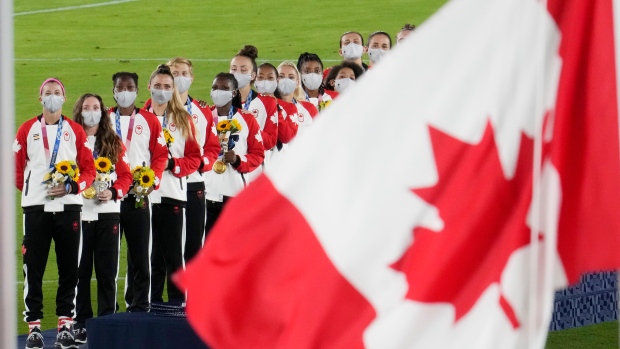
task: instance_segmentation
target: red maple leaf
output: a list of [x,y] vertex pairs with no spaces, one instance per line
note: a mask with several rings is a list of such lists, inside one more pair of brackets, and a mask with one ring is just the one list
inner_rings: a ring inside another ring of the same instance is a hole
[[[476,145],[467,144],[429,126],[430,136],[433,146],[439,177],[438,183],[434,187],[411,190],[424,200],[437,208],[444,223],[443,231],[436,232],[420,227],[413,228],[414,241],[399,261],[393,264],[393,268],[406,274],[409,286],[406,297],[416,301],[430,303],[451,303],[455,309],[455,322],[468,313],[484,291],[493,283],[498,283],[509,258],[515,251],[529,244],[530,230],[526,225],[526,217],[531,200],[532,182],[533,140],[522,134],[518,159],[513,179],[505,179],[495,142],[492,126],[488,123],[482,140]],[[510,304],[502,295],[498,301],[515,329],[520,325]]]

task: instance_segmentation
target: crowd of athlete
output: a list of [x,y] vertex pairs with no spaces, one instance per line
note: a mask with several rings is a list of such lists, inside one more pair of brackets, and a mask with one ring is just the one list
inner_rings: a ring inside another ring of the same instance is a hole
[[[16,164],[16,186],[20,190],[24,217],[23,254],[25,317],[30,329],[26,349],[44,348],[40,327],[43,316],[42,283],[51,243],[54,239],[59,278],[56,301],[58,332],[55,345],[60,348],[76,348],[87,340],[85,321],[94,316],[90,294],[91,277],[94,268],[97,281],[97,316],[114,314],[119,309],[116,297],[121,237],[125,235],[128,265],[124,298],[128,312],[147,312],[152,302],[163,302],[164,284],[169,302],[182,305],[188,296],[171,281],[171,275],[197,254],[228,200],[259,176],[272,160],[286,151],[289,143],[310,127],[314,118],[384,56],[392,47],[392,39],[387,32],[371,33],[365,46],[363,36],[355,31],[341,35],[339,53],[344,60],[338,65],[326,68],[317,54],[304,52],[296,63],[285,61],[276,66],[270,63],[257,64],[258,49],[247,44],[231,59],[229,72],[217,73],[211,87],[212,106],[188,94],[194,77],[192,62],[179,56],[155,68],[146,84],[150,97],[142,107],[135,104],[139,89],[139,76],[131,72],[118,72],[112,75],[112,88],[115,106],[108,108],[100,95],[89,93],[79,96],[69,116],[62,113],[66,99],[65,86],[56,78],[45,79],[40,88],[41,114],[20,125],[13,147]],[[79,170],[79,179],[52,187],[43,181],[47,173],[63,161],[74,162]],[[153,172],[152,183],[139,192],[132,172],[137,166],[149,167]],[[113,166],[107,183],[95,182],[98,169],[93,160],[106,157]],[[236,120],[240,130],[232,135],[218,134],[218,122]],[[402,41],[416,27],[408,24],[397,33],[396,42]],[[370,64],[362,62],[366,52]]]

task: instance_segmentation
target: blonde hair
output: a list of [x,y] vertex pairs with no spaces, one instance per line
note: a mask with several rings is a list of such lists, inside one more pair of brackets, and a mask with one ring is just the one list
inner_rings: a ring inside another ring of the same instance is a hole
[[166,75],[171,77],[173,82],[173,92],[172,97],[168,103],[166,109],[167,116],[169,117],[170,123],[175,123],[178,127],[185,139],[194,139],[195,135],[192,126],[191,117],[182,102],[177,88],[174,82],[174,77],[171,72],[169,66],[162,64],[161,63],[151,75],[149,82],[150,83],[156,75]]
[[300,100],[305,101],[306,99],[306,94],[302,86],[301,81],[301,75],[296,65],[292,62],[288,61],[284,61],[277,67],[278,73],[279,73],[282,67],[287,66],[292,67],[295,71],[297,78],[297,86],[294,92],[293,93],[293,98],[299,101]]
[[189,69],[190,75],[193,76],[193,66],[192,62],[188,59],[181,57],[176,57],[169,60],[166,65],[169,67],[172,67],[180,64],[184,64],[188,65]]

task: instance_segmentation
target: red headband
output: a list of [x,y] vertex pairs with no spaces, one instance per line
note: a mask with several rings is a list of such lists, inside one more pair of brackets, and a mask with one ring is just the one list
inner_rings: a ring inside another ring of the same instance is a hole
[[42,95],[43,87],[48,83],[52,82],[56,83],[60,85],[64,96],[65,94],[65,90],[64,86],[58,79],[54,78],[47,78],[42,84],[40,88],[40,95]]

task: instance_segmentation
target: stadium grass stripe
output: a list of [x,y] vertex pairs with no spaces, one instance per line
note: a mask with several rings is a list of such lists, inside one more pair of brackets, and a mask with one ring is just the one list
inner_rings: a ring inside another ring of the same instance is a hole
[[137,0],[120,0],[116,1],[112,1],[108,2],[81,5],[64,7],[47,9],[30,11],[21,12],[13,14],[13,17],[19,16],[46,13],[74,10],[79,9],[90,8],[103,6],[114,5],[130,2],[139,1]]

